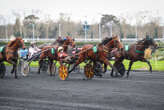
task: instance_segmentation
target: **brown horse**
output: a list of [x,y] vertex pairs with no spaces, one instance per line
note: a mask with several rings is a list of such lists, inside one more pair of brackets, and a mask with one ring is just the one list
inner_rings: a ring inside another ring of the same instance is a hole
[[[110,53],[114,48],[118,48],[119,49],[123,48],[123,46],[118,37],[116,36],[115,36],[111,38],[105,38],[97,47],[97,51],[96,51],[92,48],[96,48],[92,45],[88,44],[89,45],[85,45],[81,48],[83,49],[78,53],[78,60],[77,58],[76,62],[71,70],[69,70],[69,73],[73,71],[77,65],[78,65],[86,60],[90,60],[94,62],[98,61],[103,63],[106,66],[108,65],[112,68],[117,72],[116,67],[115,69],[109,61],[108,58],[110,54]],[[106,67],[104,68],[106,69]]]
[[[118,53],[120,54],[119,58],[118,56],[115,56],[115,62],[114,66],[115,65],[122,63],[124,59],[126,59],[130,60],[129,65],[129,67],[127,73],[127,77],[129,77],[129,73],[131,69],[132,64],[137,61],[140,61],[145,62],[149,65],[150,69],[150,72],[152,72],[152,67],[149,61],[145,58],[144,57],[144,53],[145,49],[150,48],[153,50],[157,48],[157,44],[155,42],[152,38],[147,37],[139,41],[135,44],[130,45],[129,49],[127,50],[124,49],[124,51]],[[111,76],[113,76],[113,69],[111,72]]]
[[8,45],[4,47],[2,52],[0,54],[0,63],[2,63],[4,61],[9,62],[7,63],[13,64],[13,68],[11,72],[12,73],[16,72],[15,73],[15,78],[17,78],[17,67],[18,53],[18,49],[21,48],[25,48],[23,39],[20,37],[18,37],[14,39],[7,44]]
[[63,48],[64,53],[67,53],[67,50],[69,45],[74,48],[75,47],[75,43],[73,38],[69,36],[68,36],[64,38],[59,40],[59,43],[56,43],[59,45],[56,45],[46,46],[42,48],[42,51],[40,56],[39,65],[38,73],[40,73],[40,66],[43,60],[43,59],[48,58],[50,66],[49,71],[50,71],[50,75],[52,75],[52,70],[53,60],[59,61],[60,59],[58,56],[58,49],[61,45]]

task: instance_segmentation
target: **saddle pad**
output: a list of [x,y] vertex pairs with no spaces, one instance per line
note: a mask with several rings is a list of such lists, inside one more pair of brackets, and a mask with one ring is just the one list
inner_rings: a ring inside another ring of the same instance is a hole
[[129,45],[125,45],[125,51],[128,51],[129,49]]
[[55,54],[55,49],[53,48],[51,48],[51,53],[54,54]]
[[0,52],[2,52],[4,48],[5,47],[0,47]]
[[97,53],[97,47],[95,45],[93,48],[93,52],[96,53]]

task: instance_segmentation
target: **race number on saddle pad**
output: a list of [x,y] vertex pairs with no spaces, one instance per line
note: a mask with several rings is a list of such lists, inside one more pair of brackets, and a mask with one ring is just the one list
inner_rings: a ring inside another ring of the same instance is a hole
[[97,47],[95,45],[93,48],[93,52],[96,53],[97,53]]
[[55,54],[55,49],[53,48],[51,48],[51,53],[54,54]]
[[4,48],[5,47],[0,47],[0,52],[2,52]]

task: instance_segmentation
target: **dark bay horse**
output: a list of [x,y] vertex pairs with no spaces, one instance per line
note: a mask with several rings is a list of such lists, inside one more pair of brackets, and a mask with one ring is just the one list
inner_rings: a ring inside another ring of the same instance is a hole
[[53,60],[59,61],[60,59],[58,55],[58,51],[59,47],[62,47],[65,54],[66,53],[67,53],[68,48],[69,44],[73,49],[75,46],[75,42],[73,38],[69,36],[66,37],[62,39],[57,39],[60,40],[56,42],[58,42],[56,46],[56,43],[52,44],[53,45],[43,47],[42,50],[40,57],[39,64],[38,74],[39,72],[40,74],[40,64],[42,63],[43,59],[48,58],[50,66],[50,75],[52,75],[52,70]]
[[21,48],[25,48],[23,39],[20,37],[16,37],[18,38],[15,38],[12,40],[4,47],[2,52],[0,52],[0,63],[2,63],[4,61],[9,62],[7,63],[13,64],[13,68],[11,72],[11,73],[15,73],[15,78],[17,78],[17,67],[18,53],[18,49]]
[[[114,67],[112,65],[109,61],[108,58],[110,54],[111,51],[116,48],[121,49],[123,48],[123,46],[118,37],[116,36],[110,38],[106,38],[102,41],[103,42],[97,45],[99,46],[96,46],[97,49],[95,50],[97,50],[95,53],[93,48],[95,48],[93,45],[88,44],[83,46],[81,51],[78,54],[78,60],[77,58],[76,62],[72,68],[72,69],[69,70],[69,73],[73,71],[77,65],[78,66],[81,63],[85,61],[86,60],[90,60],[94,62],[98,61],[103,63],[104,65],[105,63],[105,66],[109,65],[112,68],[117,72],[117,69]],[[106,70],[106,66],[105,68]]]
[[[157,48],[157,44],[155,42],[152,38],[147,37],[143,39],[138,41],[137,43],[130,45],[128,50],[125,50],[125,49],[121,52],[119,52],[120,56],[119,57],[115,56],[115,63],[116,65],[120,63],[121,61],[122,63],[124,59],[126,59],[130,60],[129,65],[129,67],[127,73],[127,77],[129,77],[129,73],[131,69],[132,64],[137,61],[140,61],[145,62],[149,65],[150,69],[150,72],[152,72],[152,67],[149,61],[145,58],[144,57],[144,51],[149,48],[152,48],[150,49],[155,50]],[[111,76],[113,76],[113,69],[111,72]]]

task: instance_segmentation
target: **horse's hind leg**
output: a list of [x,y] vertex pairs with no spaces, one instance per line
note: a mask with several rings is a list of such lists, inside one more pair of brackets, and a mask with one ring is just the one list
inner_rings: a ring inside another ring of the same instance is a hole
[[131,67],[133,63],[133,61],[130,61],[129,66],[127,73],[127,79],[129,77],[129,73],[131,69]]
[[147,63],[148,64],[150,69],[149,70],[152,74],[152,67],[149,61],[145,59],[142,60],[142,61]]
[[50,68],[49,67],[50,75],[51,77],[52,75],[52,70],[53,60],[49,60]]

